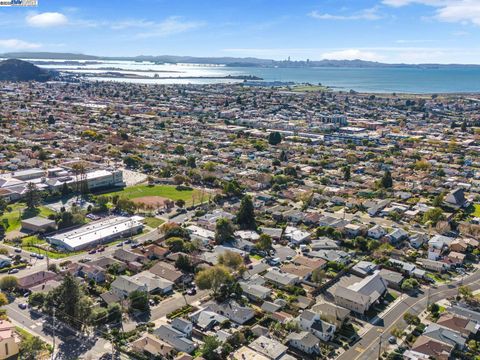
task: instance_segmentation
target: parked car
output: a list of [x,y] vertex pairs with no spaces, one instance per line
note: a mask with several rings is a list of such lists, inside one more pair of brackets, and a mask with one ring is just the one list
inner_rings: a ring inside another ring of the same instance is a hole
[[187,294],[190,296],[192,296],[196,294],[197,293],[196,288],[191,288],[187,290]]
[[38,257],[36,258],[41,260],[44,259],[45,256],[40,254],[39,254],[35,257]]
[[391,344],[395,344],[397,340],[395,336],[391,336],[388,338],[388,342]]
[[10,269],[8,272],[8,274],[15,274],[19,272],[19,269],[15,268],[14,269]]
[[19,253],[23,252],[22,251],[20,248],[16,248],[15,247],[14,252]]
[[89,251],[88,254],[94,254],[97,252],[95,251],[97,250],[93,249]]

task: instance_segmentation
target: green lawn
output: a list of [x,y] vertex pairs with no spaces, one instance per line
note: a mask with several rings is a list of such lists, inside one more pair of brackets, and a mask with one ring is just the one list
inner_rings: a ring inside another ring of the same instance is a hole
[[85,252],[80,251],[74,252],[68,252],[64,253],[50,250],[51,251],[46,251],[42,249],[37,248],[36,246],[46,244],[46,241],[39,239],[36,235],[32,235],[22,239],[22,249],[26,251],[35,252],[40,254],[45,255],[53,259],[60,259],[80,254]]
[[146,217],[144,221],[146,225],[152,228],[156,228],[165,222],[161,219],[153,217]]
[[34,210],[28,210],[25,203],[17,203],[9,205],[12,211],[6,211],[0,218],[0,220],[4,225],[7,233],[8,232],[20,229],[21,225],[21,220],[24,219],[30,218],[35,216],[39,216],[47,218],[50,215],[55,213],[46,207],[42,206]]
[[474,212],[472,214],[473,217],[480,217],[480,204],[475,204],[474,207]]
[[[176,186],[168,185],[157,185],[153,186],[143,185],[135,185],[137,186],[127,187],[121,190],[105,194],[105,196],[109,196],[118,195],[129,199],[133,199],[148,196],[158,196],[170,199],[175,201],[180,199],[185,201],[189,206],[192,202],[192,198],[194,198],[195,203],[199,203],[201,198],[201,192],[195,189],[193,190],[177,190]],[[208,195],[206,193],[203,200],[205,201],[208,199]]]

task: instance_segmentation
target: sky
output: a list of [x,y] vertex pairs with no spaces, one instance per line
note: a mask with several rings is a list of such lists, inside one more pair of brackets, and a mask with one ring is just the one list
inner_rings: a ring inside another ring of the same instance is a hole
[[0,7],[0,52],[31,51],[71,52],[107,56],[163,55],[183,55],[213,57],[255,57],[281,60],[289,57],[293,60],[358,59],[394,63],[449,63],[480,64],[480,0],[97,0],[38,0],[38,7]]

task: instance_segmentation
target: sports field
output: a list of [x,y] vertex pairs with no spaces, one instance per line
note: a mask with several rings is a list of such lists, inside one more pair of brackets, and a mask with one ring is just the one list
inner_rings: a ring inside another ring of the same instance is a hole
[[[197,204],[201,202],[202,198],[201,191],[196,189],[190,190],[177,190],[176,186],[170,185],[157,185],[153,186],[145,185],[137,185],[135,186],[127,187],[121,190],[105,194],[105,196],[110,196],[117,195],[132,200],[140,198],[147,199],[148,201],[148,197],[152,197],[152,201],[156,201],[162,198],[166,198],[175,201],[180,199],[185,201],[187,205]],[[203,194],[203,201],[208,200],[208,194]]]

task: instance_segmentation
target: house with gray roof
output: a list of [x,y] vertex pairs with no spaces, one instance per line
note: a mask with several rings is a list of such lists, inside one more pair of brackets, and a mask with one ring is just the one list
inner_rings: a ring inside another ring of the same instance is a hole
[[154,335],[163,341],[174,347],[178,352],[192,353],[196,349],[196,345],[192,340],[188,338],[186,334],[176,329],[170,324],[161,325],[161,326],[153,331]]
[[315,355],[319,355],[320,353],[319,339],[311,333],[307,331],[303,331],[299,333],[290,333],[287,337],[287,341],[289,346],[308,354]]

